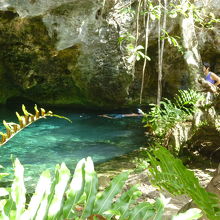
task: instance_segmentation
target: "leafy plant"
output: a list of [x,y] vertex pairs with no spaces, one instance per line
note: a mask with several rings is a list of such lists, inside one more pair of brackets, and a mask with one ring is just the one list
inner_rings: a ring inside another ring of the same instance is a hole
[[129,44],[127,48],[130,54],[129,59],[128,57],[128,62],[131,63],[137,60],[138,61],[142,58],[147,58],[145,59],[150,60],[150,57],[146,56],[141,50],[144,50],[144,47],[141,45],[139,45],[136,47],[135,48],[133,44]]
[[208,192],[200,186],[198,179],[195,177],[193,172],[185,168],[181,160],[175,158],[167,149],[161,147],[153,151],[153,155],[149,154],[151,166],[149,169],[153,177],[152,182],[153,184],[165,189],[171,193],[175,195],[179,195],[184,194],[188,195],[193,201],[206,215],[210,220],[215,220],[220,219],[220,211],[219,200],[217,196],[213,194]]
[[[14,179],[11,188],[0,188],[0,219],[5,220],[30,220],[39,219],[37,220],[48,219],[96,219],[126,219],[130,220],[141,219],[153,219],[158,220],[162,219],[164,209],[169,201],[162,196],[153,203],[142,202],[138,204],[137,201],[141,194],[136,185],[122,193],[122,189],[128,176],[128,172],[122,173],[115,177],[107,188],[102,192],[98,192],[98,178],[94,168],[93,160],[89,157],[86,159],[82,159],[77,165],[71,181],[71,175],[69,170],[63,162],[61,165],[56,165],[54,178],[52,178],[49,170],[44,171],[41,175],[36,187],[35,193],[32,195],[29,204],[26,199],[26,190],[24,182],[24,169],[17,158],[14,162]],[[36,114],[34,116],[27,112],[23,105],[24,116],[20,116],[19,118],[23,124],[18,124],[22,126],[20,130],[12,131],[12,135],[7,137],[9,140],[15,134],[22,129],[38,119],[48,116],[67,118],[55,115],[51,112],[46,113],[41,108],[41,116],[35,107]],[[193,219],[201,217],[200,209],[193,209],[173,217],[173,219],[179,219],[183,218],[187,220]],[[3,177],[7,174],[1,173],[0,177]],[[121,194],[116,200],[114,196]],[[11,129],[11,126],[7,127],[5,129]],[[152,160],[154,164],[157,163]],[[3,144],[7,142],[5,140]]]
[[[136,217],[144,220],[154,216],[156,220],[162,215],[165,205],[165,199],[158,199],[154,204],[146,203],[142,203],[136,206],[138,196],[139,198],[141,194],[136,185],[126,192],[125,192],[113,203],[114,197],[121,192],[125,182],[128,176],[128,172],[122,173],[114,178],[109,186],[102,193],[98,193],[98,178],[94,168],[93,162],[89,156],[87,159],[82,159],[77,165],[72,180],[70,182],[70,171],[63,162],[61,165],[56,165],[54,178],[52,179],[49,170],[44,171],[41,175],[35,191],[30,200],[29,204],[26,204],[26,189],[24,183],[24,169],[17,158],[14,162],[14,180],[10,189],[0,188],[0,219],[6,220],[14,220],[51,219],[110,219],[117,215],[119,219],[136,219]],[[41,115],[35,105],[35,115],[30,114],[23,104],[22,109],[25,116],[21,116],[17,113],[19,124],[3,122],[8,133],[3,135],[3,144],[21,130],[36,120],[50,116],[66,118],[61,116],[55,115],[50,111],[46,113],[41,107]],[[0,173],[1,178],[8,174]]]
[[20,131],[34,122],[40,119],[44,119],[49,116],[50,117],[56,117],[65,119],[71,122],[71,120],[65,117],[61,116],[55,114],[51,111],[46,112],[45,109],[42,108],[41,107],[39,111],[36,104],[34,108],[35,110],[35,114],[32,114],[27,111],[25,106],[23,104],[22,106],[22,110],[24,114],[25,115],[19,115],[18,111],[17,113],[16,111],[16,115],[18,119],[19,124],[12,122],[7,122],[4,120],[3,119],[3,124],[6,130],[6,133],[0,132],[0,134],[2,137],[0,141],[0,146],[4,144]]
[[180,40],[180,37],[178,36],[171,36],[166,30],[162,30],[163,32],[163,36],[162,34],[161,39],[165,39],[170,43],[168,44],[172,45],[177,48],[177,50],[183,54],[184,52],[184,51],[183,47],[179,44],[178,40]]
[[189,90],[179,90],[179,95],[175,96],[174,101],[175,105],[180,109],[190,115],[191,114],[195,112],[197,110],[197,106],[196,105],[198,101],[200,101],[204,99],[204,96],[200,93],[191,89],[187,89]]
[[147,127],[152,130],[153,133],[156,137],[163,138],[167,133],[176,123],[181,122],[187,120],[188,116],[193,114],[196,110],[196,104],[199,100],[203,98],[203,96],[197,92],[192,90],[179,90],[179,94],[176,95],[173,102],[172,102],[168,99],[164,98],[164,100],[160,102],[160,106],[153,104],[151,104],[152,107],[150,112],[144,116],[143,121],[145,124],[146,122],[145,127]]
[[[42,219],[96,219],[114,219],[115,217],[122,220],[126,219],[131,220],[141,219],[143,220],[152,218],[156,220],[162,219],[163,212],[168,200],[162,196],[153,203],[144,202],[137,204],[137,200],[141,194],[136,185],[123,193],[121,188],[123,187],[128,176],[128,172],[122,173],[115,177],[107,188],[102,192],[98,194],[98,180],[93,163],[90,157],[86,159],[82,159],[77,165],[71,181],[70,180],[70,172],[64,163],[56,166],[54,179],[52,179],[49,171],[47,170],[42,173],[38,182],[35,192],[32,196],[29,203],[27,205],[26,196],[26,190],[24,184],[24,169],[17,158],[14,162],[15,176],[11,189],[6,190],[8,197],[0,200],[0,219],[6,220],[7,219],[13,220],[14,219],[18,220],[23,219],[27,220]],[[199,210],[194,210],[191,214],[195,215],[196,213],[200,218]],[[115,196],[120,193],[122,193],[120,197],[115,200]],[[189,212],[185,214],[189,217]]]

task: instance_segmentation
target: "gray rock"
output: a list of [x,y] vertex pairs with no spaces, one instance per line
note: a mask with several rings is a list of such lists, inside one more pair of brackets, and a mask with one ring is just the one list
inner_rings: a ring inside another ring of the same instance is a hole
[[[0,45],[2,49],[0,53],[1,65],[1,78],[8,84],[1,90],[0,103],[8,102],[19,97],[28,99],[41,104],[64,105],[76,105],[93,108],[116,108],[137,105],[140,91],[143,60],[135,63],[128,63],[129,54],[126,48],[129,42],[118,43],[118,38],[127,33],[135,34],[135,15],[128,13],[122,13],[120,9],[131,2],[127,0],[79,0],[45,0],[1,0],[0,5]],[[179,17],[175,19],[168,18],[167,30],[171,36],[180,35],[183,40],[184,54],[178,53],[177,49],[167,43],[165,45],[163,75],[163,95],[169,97],[174,95],[178,89],[197,87],[195,83],[199,75],[202,60],[215,60],[220,51],[219,44],[219,29],[215,28],[206,32],[201,28],[194,28],[192,18],[184,19]],[[154,102],[157,88],[157,21],[150,21],[149,51],[151,61],[147,63],[145,77],[143,98],[145,103]],[[138,44],[144,44],[144,27],[140,20],[140,36]],[[213,11],[218,15],[218,11],[214,0],[207,6],[207,10]],[[132,8],[136,9],[137,3],[133,0]],[[13,88],[13,92],[8,92],[9,88]]]

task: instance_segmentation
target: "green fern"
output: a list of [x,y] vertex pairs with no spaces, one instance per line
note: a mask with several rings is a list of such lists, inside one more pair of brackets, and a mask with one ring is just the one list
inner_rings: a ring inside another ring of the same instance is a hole
[[177,107],[178,108],[184,111],[188,114],[190,115],[191,114],[195,111],[196,106],[196,102],[197,104],[198,100],[200,100],[204,99],[204,96],[202,94],[190,89],[188,90],[179,90],[179,95],[177,95],[174,99],[175,104]]
[[197,109],[196,104],[197,102],[203,98],[203,96],[197,92],[192,90],[179,90],[179,94],[176,95],[173,102],[172,102],[168,99],[164,98],[160,103],[160,106],[153,104],[151,104],[152,107],[150,112],[144,116],[143,121],[145,123],[145,127],[146,127],[150,128],[155,136],[160,138],[164,138],[167,133],[176,123],[181,122],[187,120],[188,116],[193,114],[196,110]]
[[193,172],[185,168],[181,160],[175,158],[167,149],[161,147],[158,149],[153,151],[153,155],[149,154],[151,166],[149,169],[153,178],[152,179],[153,184],[165,189],[171,193],[175,195],[179,195],[184,194],[188,195],[199,208],[204,211],[207,217],[211,220],[215,220],[220,219],[220,211],[219,200],[217,196],[213,194],[208,192],[200,186],[198,179],[195,177]]

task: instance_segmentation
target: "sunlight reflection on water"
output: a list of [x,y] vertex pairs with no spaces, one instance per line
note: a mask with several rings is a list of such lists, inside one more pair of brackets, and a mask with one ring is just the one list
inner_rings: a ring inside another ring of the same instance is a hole
[[[55,165],[58,163],[65,162],[69,169],[73,170],[77,162],[82,158],[89,156],[91,156],[94,162],[102,162],[123,154],[127,153],[144,145],[145,141],[144,134],[144,130],[140,118],[131,118],[111,119],[99,117],[95,114],[88,114],[72,113],[58,110],[54,112],[72,119],[73,123],[70,123],[65,120],[56,118],[49,118],[46,120],[42,119],[26,128],[9,141],[9,142],[0,148],[0,164],[4,166],[5,168],[4,172],[12,172],[11,154],[15,158],[19,158],[20,162],[24,165],[26,179],[33,182],[40,174],[43,170],[47,169],[54,170]],[[0,109],[0,120],[4,119],[7,121],[17,122],[14,111],[6,109]],[[1,123],[1,131],[4,129]]]

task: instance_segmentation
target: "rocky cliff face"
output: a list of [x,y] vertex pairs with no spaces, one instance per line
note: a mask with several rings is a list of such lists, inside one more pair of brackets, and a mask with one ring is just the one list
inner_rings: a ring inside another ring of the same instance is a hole
[[[118,43],[118,39],[122,34],[135,32],[135,15],[121,13],[121,8],[131,2],[127,0],[39,0],[2,0],[0,4],[0,78],[1,82],[0,93],[0,103],[12,102],[24,98],[28,99],[41,104],[82,106],[92,108],[117,108],[136,104],[139,96],[141,81],[141,70],[143,61],[136,62],[135,69],[127,62],[128,58],[127,51]],[[193,21],[189,19],[185,21],[179,19],[169,22],[169,32],[183,36],[185,55],[178,53],[175,48],[166,43],[164,57],[164,95],[171,95],[181,88],[192,87],[199,71],[201,59],[200,54],[206,59],[215,61],[219,59],[218,54],[220,53],[218,33],[218,28],[206,32],[194,30],[186,34]],[[157,82],[157,36],[155,22],[151,22],[150,28],[149,55],[152,61],[147,64],[144,97],[145,103],[154,101]],[[138,3],[134,1],[131,7],[136,8]],[[216,7],[213,0],[213,5],[208,7]],[[140,37],[140,43],[145,39]]]

